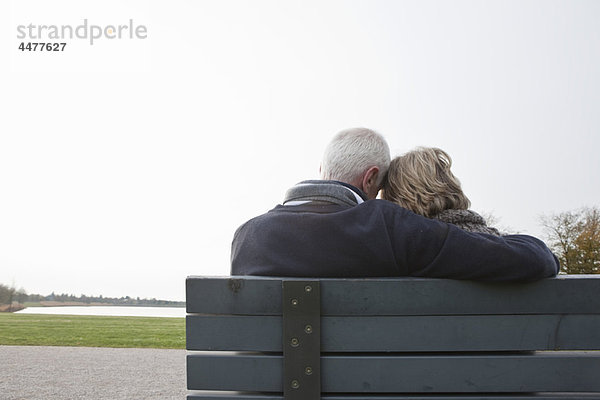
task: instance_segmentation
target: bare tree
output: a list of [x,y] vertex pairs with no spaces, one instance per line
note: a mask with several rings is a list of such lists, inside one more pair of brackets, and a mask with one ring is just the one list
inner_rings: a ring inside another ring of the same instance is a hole
[[9,287],[3,284],[0,284],[0,305],[9,303],[9,296],[10,298],[9,291]]
[[484,211],[479,214],[485,219],[486,225],[498,229],[501,235],[518,234],[519,231],[507,225],[501,224],[501,218],[495,215],[493,211]]
[[8,312],[12,311],[12,305],[14,299],[15,301],[15,296],[16,290],[14,286],[14,285],[10,287],[5,285],[0,284],[0,305],[4,304],[8,305]]
[[561,264],[561,271],[570,274],[595,274],[600,273],[600,209],[597,207],[587,208],[559,213],[541,217],[541,224],[545,229],[549,246],[557,256]]

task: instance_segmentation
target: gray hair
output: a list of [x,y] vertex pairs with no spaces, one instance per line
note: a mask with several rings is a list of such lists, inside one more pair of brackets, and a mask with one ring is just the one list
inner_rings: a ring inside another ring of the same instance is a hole
[[337,133],[325,149],[321,165],[321,178],[327,180],[335,180],[347,183],[353,183],[360,179],[367,170],[374,166],[379,167],[379,172],[377,182],[377,186],[381,185],[390,163],[390,153],[388,145],[383,136],[372,130],[365,128],[350,128]]

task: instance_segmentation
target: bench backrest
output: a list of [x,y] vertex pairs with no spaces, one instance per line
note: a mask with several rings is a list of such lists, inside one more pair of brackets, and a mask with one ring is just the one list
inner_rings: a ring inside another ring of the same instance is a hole
[[563,276],[527,284],[493,284],[437,279],[392,278],[384,279],[324,279],[314,280],[249,277],[188,277],[187,282],[187,379],[190,399],[272,400],[279,399],[369,399],[515,399],[600,398],[600,318],[600,276]]

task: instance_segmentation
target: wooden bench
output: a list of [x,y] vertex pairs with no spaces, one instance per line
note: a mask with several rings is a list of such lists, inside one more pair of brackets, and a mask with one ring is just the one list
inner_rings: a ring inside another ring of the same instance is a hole
[[393,278],[369,279],[309,279],[245,277],[188,277],[187,282],[187,369],[188,399],[238,400],[315,399],[343,400],[458,399],[600,399],[600,322],[600,276],[563,276],[527,284],[491,284],[440,279]]

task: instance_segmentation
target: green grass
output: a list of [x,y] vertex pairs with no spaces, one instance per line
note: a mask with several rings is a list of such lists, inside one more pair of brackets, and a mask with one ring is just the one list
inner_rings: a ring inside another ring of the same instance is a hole
[[0,345],[75,346],[86,347],[145,348],[162,348],[185,349],[185,318],[118,317],[90,316],[77,316],[0,313]]

